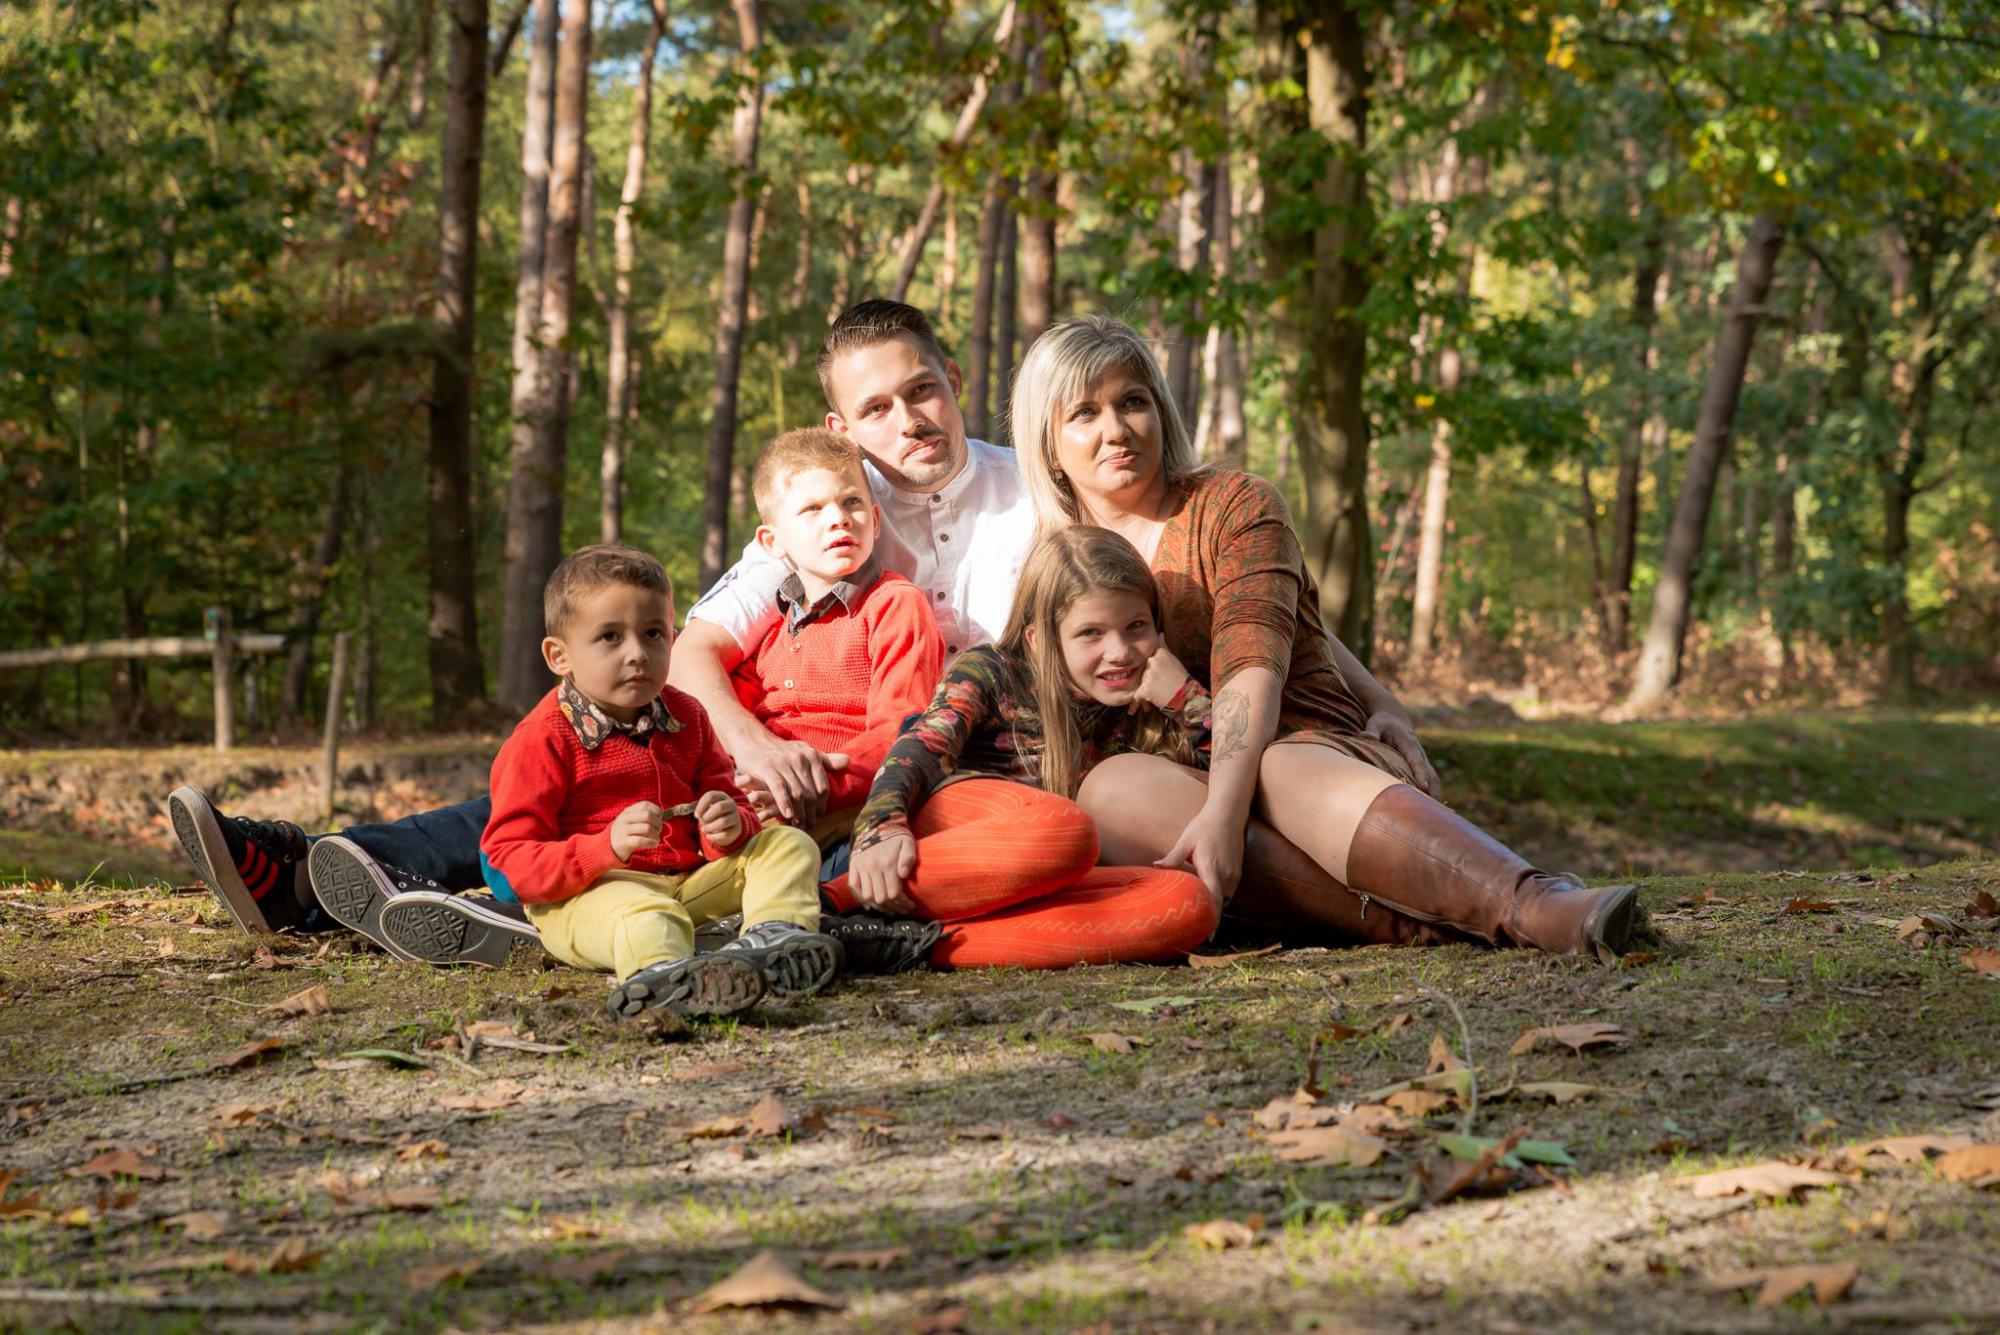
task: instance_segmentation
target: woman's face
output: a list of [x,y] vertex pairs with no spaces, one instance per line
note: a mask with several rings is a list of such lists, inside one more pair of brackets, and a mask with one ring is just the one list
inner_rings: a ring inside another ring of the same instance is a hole
[[1160,476],[1163,438],[1159,408],[1144,381],[1130,371],[1115,368],[1091,385],[1080,398],[1060,406],[1057,413],[1054,464],[1089,510],[1099,515],[1127,509],[1140,500]]
[[1057,628],[1065,666],[1075,690],[1104,705],[1130,705],[1149,661],[1162,642],[1147,599],[1126,590],[1095,590],[1077,599],[1062,615]]

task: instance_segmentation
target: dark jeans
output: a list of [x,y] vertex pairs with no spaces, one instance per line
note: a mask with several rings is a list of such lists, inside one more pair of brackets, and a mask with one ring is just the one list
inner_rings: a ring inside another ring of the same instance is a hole
[[[394,822],[359,825],[339,831],[375,860],[428,878],[452,892],[483,887],[479,843],[491,812],[491,798],[485,795],[472,800],[416,814]],[[315,904],[309,908],[303,930],[310,933],[341,928]]]

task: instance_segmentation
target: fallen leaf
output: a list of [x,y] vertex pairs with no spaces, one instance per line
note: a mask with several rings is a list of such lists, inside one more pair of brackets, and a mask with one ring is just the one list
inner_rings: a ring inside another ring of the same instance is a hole
[[15,1175],[10,1171],[0,1170],[0,1218],[41,1212],[39,1192],[29,1192],[12,1198],[7,1195]]
[[883,1271],[893,1268],[909,1258],[909,1247],[890,1247],[877,1249],[821,1252],[816,1263],[823,1269],[850,1269]]
[[1580,1053],[1600,1047],[1629,1043],[1630,1037],[1619,1025],[1591,1022],[1567,1025],[1532,1027],[1524,1031],[1508,1049],[1508,1056],[1519,1056],[1531,1050],[1545,1037],[1570,1047]]
[[1218,955],[1206,955],[1190,954],[1187,961],[1190,966],[1198,968],[1221,968],[1240,962],[1274,954],[1283,948],[1282,943],[1277,943],[1259,949]]
[[1142,1045],[1147,1041],[1141,1036],[1127,1036],[1112,1032],[1096,1032],[1084,1036],[1094,1049],[1100,1052],[1116,1055],[1128,1055],[1133,1052],[1135,1045]]
[[1203,1222],[1186,1224],[1182,1229],[1183,1235],[1198,1246],[1219,1251],[1254,1246],[1259,1230],[1247,1223],[1229,1219],[1219,1218]]
[[1937,1159],[1937,1171],[1943,1180],[1983,1188],[2000,1185],[2000,1144],[1979,1144],[1950,1151]]
[[433,1289],[444,1283],[466,1278],[480,1270],[484,1263],[476,1258],[422,1266],[409,1271],[405,1277],[405,1285],[413,1291],[423,1291]]
[[1179,1009],[1203,1003],[1207,998],[1188,996],[1163,995],[1110,1003],[1114,1008],[1148,1014],[1152,1014],[1169,1009]]
[[268,1037],[253,1041],[234,1051],[217,1062],[212,1069],[234,1069],[246,1066],[259,1060],[265,1056],[283,1050],[286,1041],[278,1037]]
[[105,1151],[85,1163],[65,1171],[71,1177],[94,1176],[108,1180],[118,1177],[125,1177],[146,1181],[159,1181],[177,1178],[182,1176],[170,1167],[153,1161],[150,1155],[142,1155],[128,1148],[121,1147]]
[[1442,1034],[1434,1035],[1429,1048],[1426,1075],[1465,1069],[1465,1064],[1451,1049]]
[[495,1038],[516,1038],[534,1041],[534,1033],[523,1034],[505,1022],[496,1020],[482,1020],[472,1022],[464,1026],[464,1031],[468,1036],[479,1038],[483,1040]]
[[1831,902],[1823,900],[1816,900],[1809,897],[1797,897],[1788,901],[1783,911],[1787,915],[1821,914],[1829,914],[1836,912],[1836,906]]
[[209,1114],[210,1121],[217,1125],[228,1127],[243,1127],[264,1118],[274,1117],[280,1109],[278,1103],[256,1104],[244,1102],[230,1102],[219,1106]]
[[407,1163],[415,1162],[427,1156],[443,1159],[450,1157],[450,1150],[445,1141],[432,1138],[405,1144],[398,1147],[396,1155],[398,1162]]
[[1391,1095],[1386,1101],[1387,1107],[1410,1117],[1421,1118],[1452,1106],[1455,1101],[1450,1095],[1426,1090],[1403,1090]]
[[1901,919],[1896,925],[1896,937],[1900,940],[1916,940],[1916,944],[1927,944],[1933,938],[1960,934],[1962,930],[1957,923],[1944,915],[1932,913],[1922,913]]
[[1398,1134],[1409,1130],[1409,1124],[1403,1116],[1384,1104],[1364,1103],[1356,1106],[1349,1112],[1341,1115],[1340,1123],[1352,1129],[1372,1134]]
[[324,1255],[323,1251],[314,1250],[304,1238],[293,1238],[280,1242],[270,1253],[259,1256],[233,1250],[222,1256],[220,1263],[223,1268],[239,1274],[286,1273],[312,1269]]
[[1982,889],[1977,892],[1973,901],[1961,909],[1961,913],[1968,918],[1977,919],[2000,918],[2000,898],[1996,898],[1990,891]]
[[1378,1032],[1384,1036],[1391,1035],[1413,1023],[1413,1015],[1408,1012],[1400,1012],[1390,1018],[1380,1026]]
[[1628,953],[1619,958],[1618,967],[1622,969],[1638,968],[1651,963],[1657,958],[1657,952],[1650,950],[1640,950]]
[[1968,1136],[1952,1136],[1909,1135],[1883,1138],[1848,1146],[1844,1153],[1847,1158],[1858,1163],[1874,1154],[1884,1154],[1900,1163],[1924,1162],[1932,1152],[1941,1153],[1971,1147],[1976,1143]]
[[1523,1126],[1503,1138],[1496,1140],[1468,1137],[1443,1137],[1440,1143],[1454,1153],[1452,1142],[1478,1142],[1481,1147],[1463,1167],[1444,1174],[1433,1183],[1429,1198],[1431,1205],[1443,1204],[1480,1182],[1522,1142],[1530,1128]]
[[1963,958],[1965,964],[1979,974],[1987,976],[2000,975],[2000,949],[1982,946],[1969,950]]
[[1300,1090],[1289,1096],[1274,1099],[1254,1115],[1253,1119],[1258,1126],[1267,1130],[1279,1130],[1296,1127],[1325,1125],[1340,1120],[1340,1113],[1335,1109],[1318,1105],[1309,1095]]
[[229,1231],[231,1217],[227,1211],[198,1211],[174,1215],[162,1221],[165,1226],[181,1228],[184,1240],[199,1242],[213,1241]]
[[88,1228],[94,1224],[96,1217],[90,1206],[81,1204],[53,1216],[56,1222],[67,1227],[78,1228]]
[[315,985],[286,998],[276,1004],[277,1009],[286,1016],[312,1016],[330,1013],[332,1009],[329,994],[324,983]]
[[795,1130],[795,1121],[776,1091],[768,1093],[752,1107],[745,1119],[750,1135],[759,1138],[777,1138]]
[[1816,1301],[1823,1306],[1845,1301],[1858,1275],[1859,1265],[1852,1263],[1841,1264],[1739,1269],[1718,1274],[1710,1278],[1711,1287],[1717,1290],[1737,1290],[1761,1285],[1757,1301],[1758,1307],[1774,1307],[1808,1288],[1813,1290]]
[[1781,1161],[1769,1161],[1748,1166],[1680,1179],[1681,1184],[1690,1186],[1697,1197],[1716,1198],[1747,1194],[1777,1198],[1788,1198],[1805,1189],[1826,1186],[1843,1185],[1847,1180],[1834,1173]]
[[562,1258],[546,1262],[541,1268],[541,1272],[552,1277],[582,1284],[588,1284],[611,1272],[631,1256],[630,1249],[613,1249],[580,1256]]
[[1387,1147],[1385,1141],[1357,1129],[1336,1125],[1298,1128],[1271,1132],[1264,1137],[1273,1147],[1277,1158],[1284,1162],[1366,1167],[1378,1161]]
[[704,1314],[729,1308],[810,1307],[837,1309],[845,1306],[842,1302],[798,1277],[773,1252],[765,1251],[758,1254],[731,1275],[695,1297],[693,1311]]
[[685,1139],[700,1139],[723,1138],[743,1134],[748,1126],[744,1118],[731,1116],[719,1116],[682,1129],[679,1134]]
[[556,1215],[545,1218],[534,1232],[534,1236],[539,1239],[566,1241],[594,1238],[600,1235],[602,1228],[598,1222],[587,1216]]
[[441,1095],[438,1101],[441,1107],[455,1111],[486,1112],[512,1106],[520,1102],[527,1092],[526,1086],[514,1081],[496,1081],[480,1092]]
[[915,1335],[957,1335],[964,1330],[970,1315],[969,1305],[955,1304],[937,1310],[920,1319],[911,1328]]
[[1525,1082],[1514,1087],[1514,1092],[1531,1097],[1544,1098],[1555,1104],[1566,1104],[1599,1093],[1626,1092],[1607,1087],[1588,1084],[1558,1081]]

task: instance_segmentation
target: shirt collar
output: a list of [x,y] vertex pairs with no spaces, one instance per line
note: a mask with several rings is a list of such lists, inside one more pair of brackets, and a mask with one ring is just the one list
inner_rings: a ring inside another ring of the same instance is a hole
[[678,732],[682,725],[672,714],[662,697],[655,696],[631,723],[623,723],[613,718],[575,686],[570,678],[564,677],[558,685],[559,708],[587,752],[593,752],[610,736],[621,733],[641,742],[655,730],[670,734]]
[[882,569],[879,559],[872,553],[870,559],[848,579],[834,582],[819,598],[808,605],[802,579],[796,571],[788,571],[779,589],[778,599],[788,630],[796,631],[825,613],[835,599],[851,614],[859,600],[881,577]]

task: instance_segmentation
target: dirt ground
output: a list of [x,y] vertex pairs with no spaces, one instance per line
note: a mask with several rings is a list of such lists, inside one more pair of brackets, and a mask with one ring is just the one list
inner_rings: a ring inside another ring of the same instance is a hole
[[[2000,993],[1999,918],[1979,915],[2000,888],[2000,863],[1950,863],[1911,872],[1678,878],[1645,885],[1666,944],[1619,969],[1486,949],[1295,949],[1208,966],[873,978],[727,1023],[645,1030],[608,1021],[600,981],[518,952],[506,970],[449,972],[389,961],[355,940],[250,940],[197,888],[22,883],[0,891],[0,1205],[0,1324],[20,1328],[725,1330],[763,1328],[773,1308],[698,1309],[702,1294],[767,1250],[801,1288],[751,1277],[743,1297],[821,1296],[784,1320],[822,1330],[1565,1330],[1956,1329],[2000,1327],[2000,1190],[1957,1179],[1948,1137],[2000,1143]],[[1716,1195],[1686,1178],[1781,1159],[1803,1182],[1762,1175],[1768,1195]],[[1827,1287],[1759,1306],[1762,1279],[1728,1272],[1800,1265]],[[1514,1056],[1524,1029],[1612,1025],[1614,1042],[1577,1051],[1549,1038]],[[1488,1169],[1463,1159],[1524,1128],[1521,1167]],[[329,1011],[288,1016],[285,999],[319,987]],[[1853,1147],[1889,1134],[1939,1138],[1890,1146],[1910,1161]],[[1898,924],[1926,912],[1950,917],[1899,939]],[[1459,1060],[1418,1088],[1393,1087]]]

